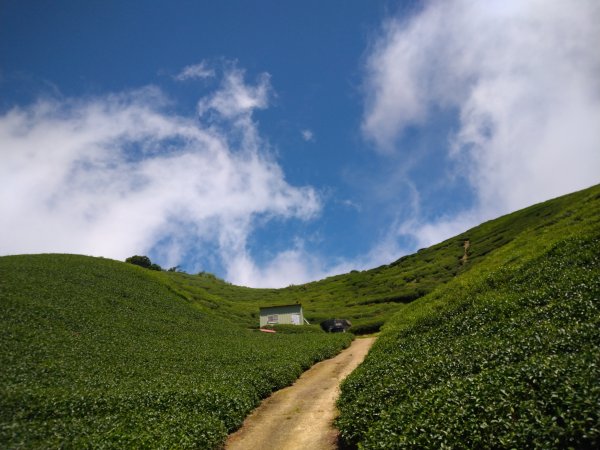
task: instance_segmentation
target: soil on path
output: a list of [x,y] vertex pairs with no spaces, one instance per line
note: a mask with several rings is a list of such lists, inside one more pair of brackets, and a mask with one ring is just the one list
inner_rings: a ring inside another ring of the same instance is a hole
[[351,346],[333,358],[317,363],[307,371],[291,386],[278,391],[265,400],[261,404],[245,421],[241,429],[229,436],[225,446],[226,450],[293,450],[297,449],[328,450],[336,449],[338,433],[332,423],[337,414],[335,402],[339,394],[339,383],[363,361],[375,338],[354,339]]

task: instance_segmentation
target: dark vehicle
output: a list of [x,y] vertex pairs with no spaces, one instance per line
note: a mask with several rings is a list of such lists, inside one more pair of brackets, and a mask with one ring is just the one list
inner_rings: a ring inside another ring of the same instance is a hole
[[320,325],[323,330],[327,332],[346,332],[352,325],[350,321],[345,319],[330,319],[323,321]]

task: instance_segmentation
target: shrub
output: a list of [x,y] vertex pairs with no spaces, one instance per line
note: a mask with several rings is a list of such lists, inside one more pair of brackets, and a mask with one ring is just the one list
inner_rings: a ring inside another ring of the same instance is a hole
[[[396,448],[598,448],[600,444],[600,338],[598,293],[600,289],[600,238],[572,238],[561,241],[534,259],[520,264],[511,263],[472,277],[466,282],[452,284],[437,292],[437,297],[424,298],[394,317],[388,324],[364,364],[344,381],[339,406],[341,414],[337,422],[344,440],[365,449]],[[438,308],[428,308],[428,301],[438,300]]]
[[357,335],[369,334],[379,332],[382,326],[383,326],[384,322],[380,320],[375,320],[377,321],[369,322],[365,323],[354,326],[351,327],[349,331],[354,334]]
[[150,258],[146,256],[135,255],[133,256],[128,258],[124,261],[127,263],[133,264],[144,268],[150,268],[152,264]]
[[276,331],[287,334],[300,334],[315,333],[322,334],[323,332],[320,326],[316,325],[276,325],[269,327]]
[[231,317],[196,307],[161,282],[172,277],[183,280],[197,278],[181,274],[155,274],[110,260],[70,255],[25,255],[0,258],[0,278],[2,286],[0,303],[0,448],[221,448],[226,435],[240,426],[245,416],[269,393],[292,383],[303,371],[317,361],[334,356],[349,343],[352,337],[310,332],[302,335],[252,332],[230,321]]
[[134,256],[127,258],[125,262],[145,268],[151,270],[162,271],[162,267],[157,264],[151,262],[150,258],[146,256],[134,255]]

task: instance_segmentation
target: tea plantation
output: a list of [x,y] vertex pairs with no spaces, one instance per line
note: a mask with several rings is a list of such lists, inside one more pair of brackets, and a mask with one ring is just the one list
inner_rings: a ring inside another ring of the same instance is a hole
[[595,187],[546,227],[529,229],[507,246],[491,255],[481,266],[409,305],[389,322],[363,365],[344,381],[338,405],[341,411],[338,421],[342,436],[348,445],[366,449],[403,448],[600,448],[600,195]]
[[596,187],[548,201],[482,224],[445,241],[401,258],[390,264],[369,270],[352,272],[297,286],[292,286],[282,289],[255,289],[230,285],[208,274],[193,275],[168,272],[154,272],[158,277],[174,291],[202,309],[215,311],[233,318],[236,322],[254,327],[258,321],[258,307],[275,304],[289,304],[298,302],[303,305],[305,317],[313,324],[334,317],[349,319],[353,325],[351,331],[356,334],[372,333],[376,331],[396,312],[400,311],[412,302],[432,292],[438,287],[479,267],[495,252],[507,246],[524,233],[531,233],[532,245],[544,238],[545,230],[551,228],[555,230],[552,238],[556,239],[593,217],[595,210],[587,205],[595,195],[600,195],[600,188]]
[[[282,289],[254,289],[231,285],[209,274],[190,274],[152,270],[106,259],[72,255],[29,255],[0,257],[0,448],[220,448],[227,434],[239,427],[246,415],[270,392],[290,384],[315,362],[336,354],[352,340],[349,334],[328,335],[319,330],[318,321],[334,317],[351,319],[356,334],[384,329],[365,362],[343,383],[338,426],[348,447],[373,448],[600,448],[600,259],[600,185],[501,217],[385,266]],[[300,302],[312,327],[282,327],[274,334],[257,332],[259,306]]]
[[270,392],[288,385],[314,362],[332,356],[350,343],[349,335],[262,333],[245,329],[213,313],[201,312],[149,275],[150,271],[110,260],[70,255],[0,257],[0,334],[0,448],[211,448],[220,446],[227,434],[239,426],[246,415]]

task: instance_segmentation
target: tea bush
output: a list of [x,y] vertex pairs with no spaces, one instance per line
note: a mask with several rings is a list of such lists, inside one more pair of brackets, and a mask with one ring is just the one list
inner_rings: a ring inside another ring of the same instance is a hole
[[159,282],[153,272],[131,265],[103,259],[69,255],[0,257],[0,448],[215,448],[220,446],[228,433],[240,426],[245,416],[269,393],[290,384],[314,362],[333,356],[350,343],[351,336],[333,336],[322,333],[291,334],[279,333],[270,335],[245,329],[216,313],[202,312]]
[[438,291],[436,299],[442,307],[407,324],[399,315],[390,323],[364,364],[343,383],[338,424],[346,442],[366,448],[599,448],[600,441],[600,238],[583,237],[563,240],[541,255],[521,265],[509,264]]
[[324,333],[324,332],[319,325],[305,325],[301,326],[293,325],[283,325],[274,325],[267,327],[262,328],[270,328],[274,330],[279,333],[292,334],[305,334],[309,333],[313,334],[315,333],[320,334]]
[[[592,447],[598,445],[598,242],[589,238],[600,230],[600,185],[487,222],[455,237],[384,266],[283,289],[254,289],[232,285],[211,275],[146,270],[136,266],[103,259],[66,255],[0,257],[0,448],[163,448],[218,448],[262,397],[288,384],[313,363],[333,355],[350,342],[350,334],[323,334],[317,326],[283,329],[273,335],[256,331],[258,306],[302,302],[306,319],[315,324],[332,317],[350,319],[358,332],[384,331],[364,364],[344,383],[339,423],[345,440],[369,448],[402,447]],[[582,237],[568,240],[576,232]],[[563,242],[548,250],[560,238]]]

